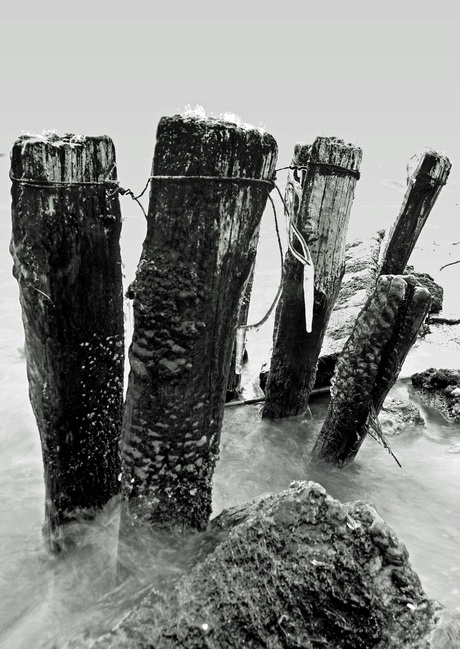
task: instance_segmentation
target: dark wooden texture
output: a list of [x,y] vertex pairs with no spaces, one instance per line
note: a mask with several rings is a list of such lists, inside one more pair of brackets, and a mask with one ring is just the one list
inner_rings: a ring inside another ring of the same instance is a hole
[[415,157],[416,167],[412,174],[409,169],[408,185],[399,214],[389,234],[382,260],[380,274],[385,275],[403,273],[420,234],[427,220],[443,186],[447,181],[451,168],[451,164],[447,157],[433,151],[428,151],[419,158]]
[[10,250],[14,260],[14,274],[19,284],[24,329],[29,392],[41,439],[46,493],[44,533],[52,550],[59,551],[67,542],[64,524],[84,516],[90,516],[93,509],[102,507],[119,489],[118,475],[120,470],[118,444],[122,418],[124,353],[122,276],[119,243],[121,217],[118,197],[108,198],[103,182],[110,172],[114,180],[115,149],[108,136],[88,137],[50,135],[41,137],[22,136],[13,145],[11,167],[12,182],[12,238]]
[[[122,439],[123,476],[121,532],[140,524],[170,527],[204,529],[211,513],[211,481],[219,450],[220,433],[235,330],[242,291],[255,258],[258,229],[270,187],[266,184],[247,182],[203,179],[184,180],[153,180],[148,211],[148,229],[135,281],[130,288],[135,318],[133,339],[129,355],[131,367],[125,409]],[[225,120],[178,116],[161,118],[158,128],[152,174],[271,179],[275,167],[277,148],[274,138],[258,129],[240,127]]]
[[309,246],[315,269],[315,280],[312,331],[307,334],[305,322],[302,264],[288,251],[285,258],[283,276],[283,288],[276,314],[273,341],[273,352],[265,391],[266,395],[263,418],[274,419],[301,414],[306,410],[309,396],[315,382],[316,368],[323,339],[344,270],[345,241],[351,207],[362,153],[360,149],[335,138],[318,137],[312,146],[296,145],[293,164],[307,167],[302,184],[302,198],[295,212],[295,222]]
[[340,466],[350,463],[359,451],[368,431],[369,418],[378,414],[390,389],[394,385],[406,357],[429,310],[431,297],[427,289],[417,286],[413,276],[380,276],[374,293],[358,317],[354,328],[338,360],[331,384],[331,400],[324,424],[314,447],[312,457],[314,461],[323,461]]
[[[231,362],[227,386],[226,402],[227,402],[240,398],[241,392],[241,373],[236,373],[236,339],[233,346]],[[255,263],[251,270],[242,295],[238,319],[238,325],[240,326],[248,324],[248,316],[254,277]],[[244,349],[242,361],[246,361],[248,357],[246,347],[244,344]],[[235,340],[236,338],[236,331],[235,333]]]

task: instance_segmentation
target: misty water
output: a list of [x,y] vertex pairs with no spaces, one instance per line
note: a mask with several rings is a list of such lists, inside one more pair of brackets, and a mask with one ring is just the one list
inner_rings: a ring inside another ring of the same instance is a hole
[[[9,223],[1,222],[0,283],[0,495],[0,648],[13,649],[62,647],[66,640],[87,629],[101,633],[119,620],[159,578],[173,581],[187,563],[186,555],[193,552],[195,539],[191,539],[182,553],[170,553],[168,538],[140,538],[126,565],[131,574],[123,585],[117,585],[115,571],[117,532],[117,501],[110,503],[104,512],[81,532],[81,547],[66,559],[51,557],[44,548],[41,536],[44,496],[40,443],[28,397],[22,331],[17,288],[11,274],[11,262],[7,248]],[[366,441],[354,464],[345,470],[321,470],[308,467],[308,458],[326,410],[328,398],[323,396],[311,403],[312,419],[269,423],[260,421],[260,404],[226,408],[221,444],[221,456],[216,469],[213,508],[216,516],[223,508],[246,501],[262,493],[286,489],[292,480],[318,480],[334,497],[344,500],[364,499],[372,502],[408,548],[411,561],[428,595],[446,606],[460,610],[460,426],[448,423],[437,412],[421,408],[426,427],[411,428],[391,440],[392,449],[402,465],[400,469],[391,456],[371,439]],[[435,226],[427,225],[413,258],[417,269],[430,271],[446,288],[446,315],[460,315],[456,288],[460,266],[453,266],[439,273],[440,264],[454,260],[460,232],[438,218]],[[261,231],[261,247],[250,317],[257,320],[269,304],[277,287],[278,266],[271,216],[265,214]],[[459,346],[436,336],[411,352],[393,393],[406,399],[410,390],[410,373],[430,367],[460,367]],[[133,274],[144,232],[143,219],[130,207],[124,223],[123,246],[127,283]],[[250,381],[269,352],[272,320],[259,331],[248,336],[249,362],[245,368],[244,381]],[[363,231],[361,225],[356,223],[349,236]],[[366,223],[369,233],[381,224]],[[130,318],[127,304],[127,330]]]

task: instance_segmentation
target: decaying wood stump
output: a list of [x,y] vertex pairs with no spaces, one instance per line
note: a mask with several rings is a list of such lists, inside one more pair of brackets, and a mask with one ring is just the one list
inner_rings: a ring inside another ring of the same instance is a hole
[[383,275],[403,273],[420,234],[440,193],[442,186],[446,184],[451,168],[451,164],[448,158],[434,151],[429,151],[420,156],[414,156],[413,163],[408,165],[408,185],[399,214],[389,234],[382,260],[380,273]]
[[413,276],[380,276],[374,293],[358,317],[354,328],[338,360],[331,386],[331,400],[326,418],[313,450],[312,458],[316,461],[324,461],[341,466],[351,462],[359,450],[367,433],[370,420],[375,420],[389,391],[396,380],[406,356],[430,307],[431,297],[427,289],[417,286]]
[[303,265],[288,251],[285,258],[283,288],[276,315],[270,370],[265,390],[266,398],[263,414],[263,418],[274,419],[300,414],[305,411],[310,393],[314,386],[317,362],[330,314],[339,289],[344,267],[345,238],[362,154],[361,149],[334,138],[318,137],[311,146],[296,145],[292,167],[303,168],[300,172],[295,169],[288,182],[287,191],[293,191],[295,198],[291,203],[294,222],[309,246],[315,270],[313,315],[311,332],[307,333],[303,284]]
[[51,133],[40,137],[22,136],[13,145],[11,165],[13,231],[10,250],[14,260],[14,274],[19,284],[25,336],[25,345],[30,398],[37,422],[42,446],[46,495],[44,532],[52,550],[58,551],[66,546],[65,523],[89,515],[92,509],[102,507],[119,489],[118,475],[120,470],[118,444],[122,418],[124,353],[122,276],[119,243],[121,219],[118,197],[108,197],[105,182],[108,177],[115,179],[115,149],[109,137],[58,136]]
[[135,281],[130,288],[135,318],[133,339],[129,354],[131,369],[125,407],[121,449],[123,462],[121,531],[143,523],[166,527],[204,529],[211,513],[211,481],[219,450],[219,441],[232,348],[241,294],[255,257],[257,239],[256,234],[271,185],[256,179],[272,179],[278,146],[272,136],[258,129],[244,127],[219,119],[177,115],[162,118],[158,125],[148,217],[148,229]]

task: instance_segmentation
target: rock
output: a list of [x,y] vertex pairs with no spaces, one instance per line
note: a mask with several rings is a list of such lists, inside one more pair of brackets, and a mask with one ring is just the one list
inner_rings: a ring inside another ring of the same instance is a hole
[[437,410],[449,421],[456,422],[460,422],[460,371],[449,369],[440,369],[430,368],[423,372],[412,375],[411,379],[414,390],[414,396],[425,406],[433,408]]
[[160,649],[223,649],[232,648],[311,649],[321,647],[340,649],[443,649],[460,645],[460,613],[445,610],[425,596],[418,577],[409,563],[407,550],[370,504],[359,502],[343,504],[327,495],[321,486],[312,482],[294,482],[289,489],[279,494],[265,495],[251,503],[230,509],[211,522],[207,556],[203,558],[166,593],[151,592],[114,630],[96,639],[79,637],[67,645],[67,649],[140,649],[145,646]]
[[413,266],[406,266],[405,272],[414,276],[417,280],[417,284],[428,289],[432,297],[432,302],[429,314],[435,314],[441,312],[443,304],[444,290],[440,285],[435,282],[432,276],[427,273],[423,273],[415,272]]
[[383,433],[387,436],[398,435],[409,427],[424,426],[425,422],[417,407],[408,401],[405,401],[389,396],[385,401],[379,415],[379,421],[381,425]]
[[330,318],[322,350],[321,356],[327,356],[340,353],[353,328],[358,315],[368,298],[374,292],[379,271],[379,259],[385,231],[381,230],[368,239],[356,239],[346,244],[345,269],[340,290]]

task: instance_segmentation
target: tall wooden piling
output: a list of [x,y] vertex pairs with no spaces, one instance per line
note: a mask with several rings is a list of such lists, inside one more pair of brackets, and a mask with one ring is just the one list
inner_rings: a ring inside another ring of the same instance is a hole
[[413,276],[380,276],[375,291],[358,317],[354,328],[338,360],[331,384],[331,400],[326,418],[313,450],[312,459],[342,466],[353,461],[376,418],[389,391],[396,381],[403,363],[417,335],[431,304],[431,296],[427,289],[417,286]]
[[408,185],[399,214],[389,234],[382,258],[380,274],[385,275],[403,273],[420,234],[443,187],[446,183],[451,169],[451,164],[448,158],[441,154],[431,150],[420,156],[414,156],[415,168],[408,164]]
[[255,235],[265,206],[275,166],[277,147],[273,137],[259,130],[218,119],[176,115],[162,118],[158,126],[148,213],[148,229],[136,278],[130,289],[135,319],[133,339],[129,355],[131,367],[125,407],[121,449],[123,461],[121,531],[140,524],[170,527],[204,529],[211,513],[211,481],[219,450],[219,441],[232,348],[241,294],[255,257],[257,239]]
[[121,218],[118,198],[107,195],[106,178],[116,179],[114,145],[109,137],[60,136],[50,133],[39,137],[23,135],[14,143],[11,161],[12,195],[12,238],[10,250],[14,260],[13,272],[19,284],[24,329],[29,392],[41,439],[46,491],[44,534],[52,550],[59,551],[72,541],[66,536],[65,523],[89,516],[94,509],[102,507],[119,489],[118,475],[120,470],[118,444],[122,418],[124,349],[123,342],[123,294],[119,241]]
[[288,251],[285,257],[283,287],[276,315],[271,364],[265,391],[266,399],[263,411],[263,418],[274,419],[300,414],[305,411],[310,393],[313,388],[319,354],[329,318],[340,284],[344,268],[345,239],[362,153],[360,149],[335,138],[318,137],[312,146],[296,145],[292,166],[294,170],[286,191],[294,192],[291,217],[303,236],[309,247],[314,266],[314,296],[311,332],[307,332],[303,284],[303,265]]

